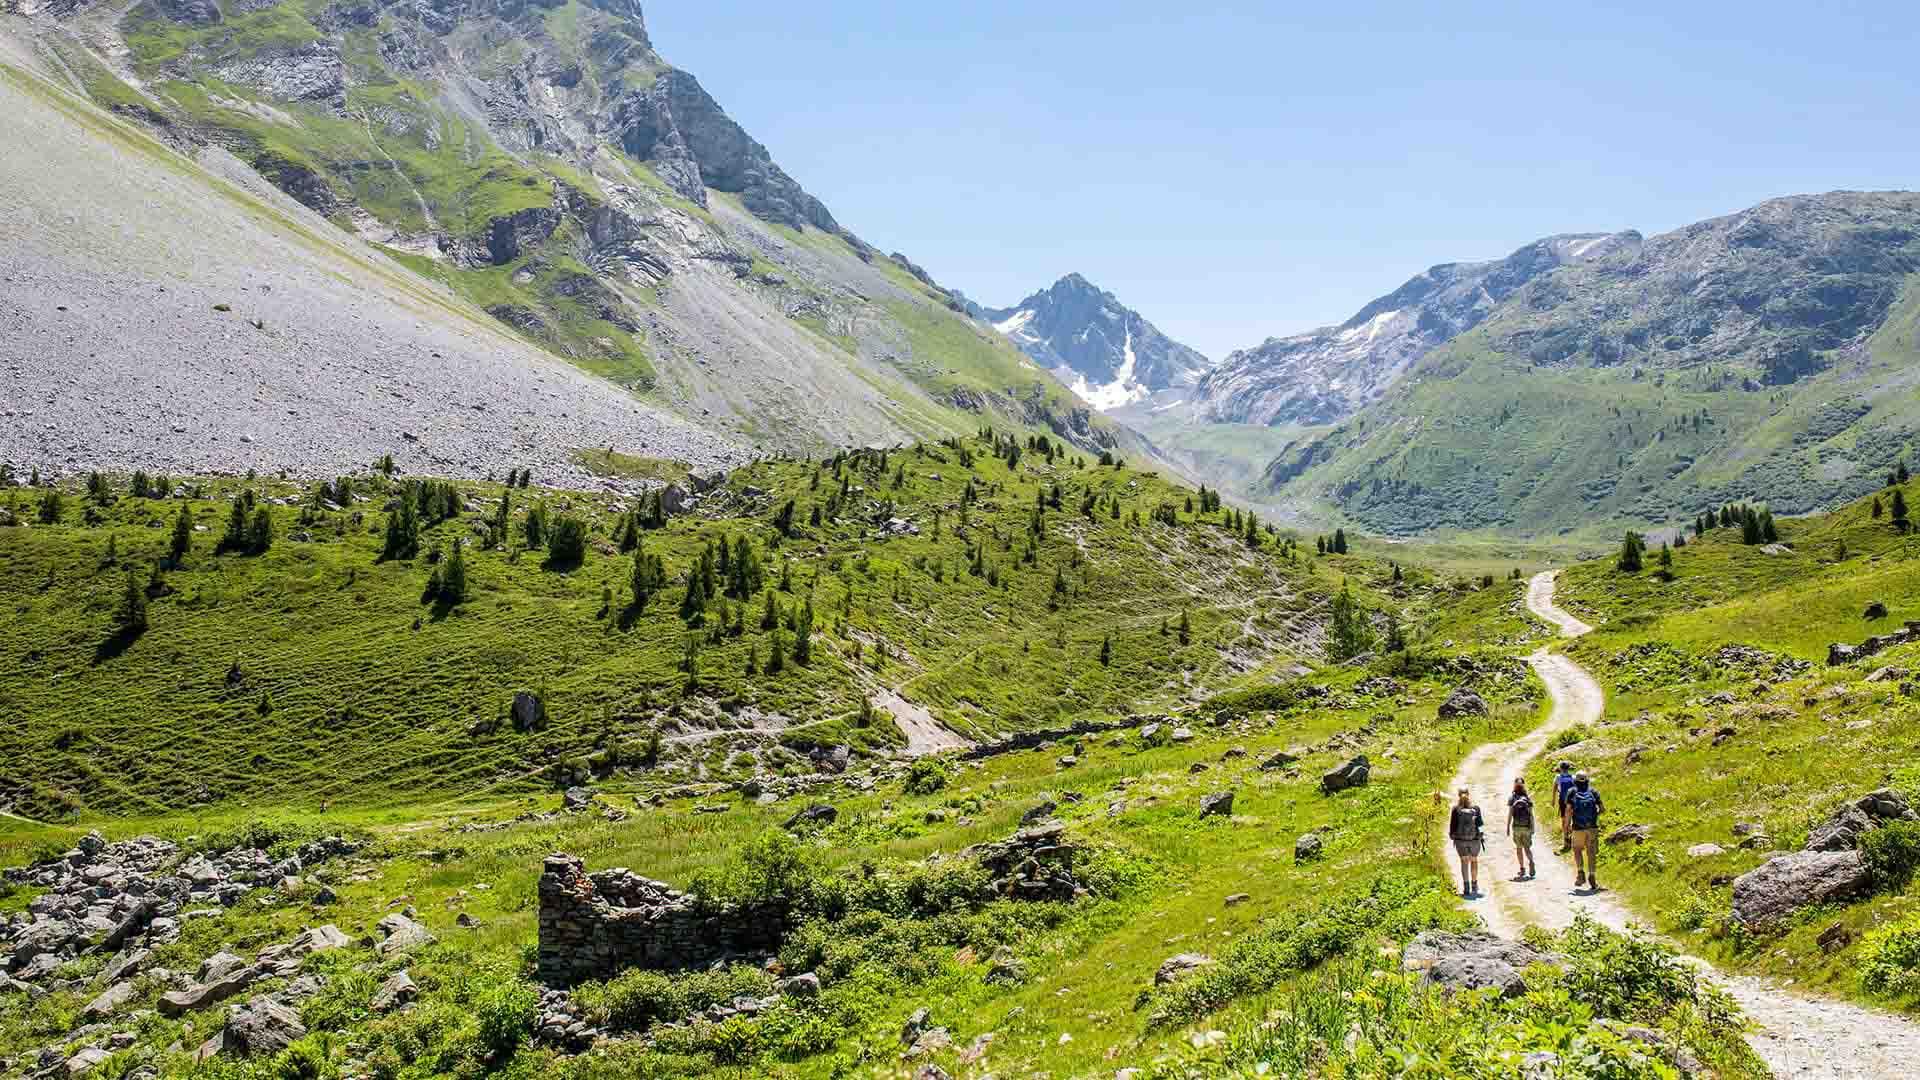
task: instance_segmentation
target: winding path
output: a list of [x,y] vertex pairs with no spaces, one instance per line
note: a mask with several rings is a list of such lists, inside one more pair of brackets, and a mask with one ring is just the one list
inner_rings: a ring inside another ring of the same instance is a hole
[[[1465,785],[1487,814],[1488,845],[1479,870],[1485,897],[1470,904],[1494,932],[1514,938],[1524,926],[1566,927],[1580,911],[1617,930],[1637,920],[1609,892],[1575,891],[1572,863],[1555,855],[1557,835],[1549,793],[1534,792],[1540,825],[1533,846],[1540,859],[1538,878],[1527,882],[1509,881],[1517,867],[1511,842],[1505,835],[1505,799],[1513,784],[1556,732],[1599,719],[1605,698],[1600,685],[1576,663],[1543,647],[1526,659],[1547,686],[1553,705],[1547,721],[1517,741],[1479,746],[1463,763],[1448,794]],[[1714,974],[1756,1025],[1748,1040],[1777,1077],[1812,1080],[1913,1076],[1920,1072],[1920,1027],[1903,1017],[1835,1000],[1809,998],[1756,977]],[[1527,595],[1528,610],[1572,637],[1587,633],[1593,628],[1553,604],[1556,571],[1546,571],[1530,579]],[[1439,841],[1444,864],[1457,877],[1458,861],[1443,833]]]

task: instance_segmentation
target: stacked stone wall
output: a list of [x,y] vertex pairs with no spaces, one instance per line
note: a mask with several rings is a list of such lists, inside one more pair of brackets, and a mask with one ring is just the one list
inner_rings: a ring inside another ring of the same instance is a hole
[[584,980],[608,978],[625,969],[679,970],[702,968],[726,957],[745,957],[776,951],[788,931],[788,911],[779,904],[742,905],[711,909],[663,883],[646,879],[623,868],[587,874],[582,860],[562,853],[547,857],[538,885],[539,915],[538,976],[547,985],[568,986]]

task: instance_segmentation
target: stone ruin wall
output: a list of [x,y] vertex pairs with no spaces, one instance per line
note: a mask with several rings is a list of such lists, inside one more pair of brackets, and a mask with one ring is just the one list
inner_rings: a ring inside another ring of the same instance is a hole
[[701,909],[691,896],[621,868],[587,874],[582,859],[557,853],[546,858],[538,885],[538,978],[552,986],[569,986],[584,980],[608,978],[628,968],[672,971],[706,967],[722,957],[766,953],[778,949],[789,927],[785,906],[747,905],[714,911]]

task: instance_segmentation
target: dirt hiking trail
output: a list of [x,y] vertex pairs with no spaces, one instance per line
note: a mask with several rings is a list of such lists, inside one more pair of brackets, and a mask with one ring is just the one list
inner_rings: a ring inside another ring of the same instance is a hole
[[[1514,938],[1529,924],[1556,930],[1568,926],[1579,911],[1612,928],[1623,929],[1636,920],[1608,891],[1575,890],[1573,866],[1568,857],[1558,855],[1558,829],[1551,791],[1532,791],[1538,825],[1533,847],[1539,859],[1538,877],[1528,882],[1512,882],[1518,863],[1506,832],[1506,800],[1514,781],[1543,750],[1553,735],[1575,725],[1596,723],[1603,709],[1604,693],[1598,683],[1574,661],[1543,648],[1526,658],[1548,688],[1553,705],[1547,721],[1517,741],[1480,746],[1466,758],[1447,794],[1467,786],[1486,817],[1487,845],[1478,869],[1482,898],[1467,903],[1495,933]],[[1799,1080],[1913,1076],[1920,1072],[1920,1026],[1900,1016],[1834,1000],[1810,998],[1756,977],[1712,974],[1734,996],[1755,1026],[1748,1040],[1777,1077]],[[1553,604],[1557,571],[1545,571],[1530,579],[1526,601],[1530,611],[1572,637],[1589,632],[1593,628]],[[1458,861],[1444,833],[1438,839],[1444,863],[1457,886]]]

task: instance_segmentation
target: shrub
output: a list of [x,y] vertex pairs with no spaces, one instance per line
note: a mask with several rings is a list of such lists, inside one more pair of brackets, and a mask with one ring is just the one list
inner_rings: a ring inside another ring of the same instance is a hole
[[1548,752],[1560,750],[1588,740],[1594,736],[1592,729],[1585,725],[1576,724],[1552,736],[1545,747]]
[[658,1022],[675,1022],[715,1004],[729,1002],[741,995],[763,996],[771,993],[772,977],[766,973],[749,965],[737,965],[723,969],[676,974],[639,970],[629,971],[603,983],[581,985],[575,994],[594,1021],[625,1031],[642,1032]]
[[1865,833],[1861,842],[1865,858],[1872,871],[1876,887],[1887,892],[1904,888],[1920,869],[1920,822],[1895,821]]
[[912,763],[903,784],[903,791],[913,795],[931,795],[945,788],[949,779],[947,764],[936,757],[920,757]]
[[537,1018],[539,993],[532,985],[518,979],[504,979],[479,989],[475,994],[472,1004],[480,1044],[490,1055],[499,1058],[511,1056],[532,1032]]
[[1862,946],[1861,986],[1870,992],[1891,997],[1920,994],[1920,913],[1897,923],[1878,929],[1867,936]]

